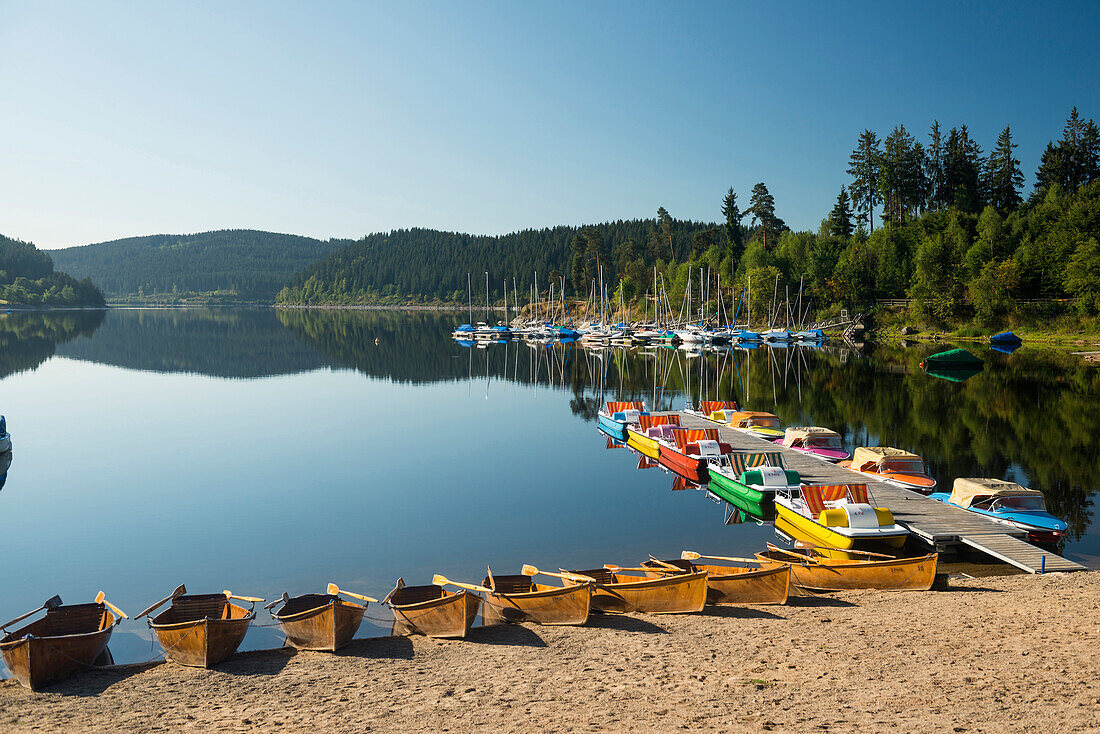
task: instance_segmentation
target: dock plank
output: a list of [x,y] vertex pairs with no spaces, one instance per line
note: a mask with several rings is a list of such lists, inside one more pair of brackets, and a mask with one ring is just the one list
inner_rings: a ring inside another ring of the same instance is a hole
[[933,548],[942,549],[961,544],[980,550],[1032,573],[1037,573],[1045,555],[1046,570],[1080,570],[1084,567],[1055,554],[1045,551],[1024,541],[1025,532],[982,516],[929,498],[920,494],[817,458],[805,452],[797,451],[733,429],[693,413],[673,411],[679,417],[681,425],[690,428],[718,428],[722,440],[738,451],[779,451],[788,467],[798,472],[808,483],[825,484],[863,483],[867,485],[876,505],[890,509],[897,521],[907,526],[915,536]]

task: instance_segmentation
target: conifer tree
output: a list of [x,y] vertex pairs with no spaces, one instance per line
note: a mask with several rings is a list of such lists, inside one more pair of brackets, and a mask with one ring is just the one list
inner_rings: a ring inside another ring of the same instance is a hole
[[774,232],[780,228],[781,222],[775,215],[775,201],[764,183],[760,182],[753,187],[750,202],[750,207],[746,210],[745,215],[751,214],[754,222],[759,222],[763,235],[763,244],[766,251],[768,245],[767,235],[769,230]]
[[931,140],[925,160],[925,175],[927,183],[926,200],[926,209],[931,210],[942,208],[945,204],[943,197],[943,141],[938,120],[932,124],[929,135]]
[[855,230],[852,220],[852,212],[849,203],[849,198],[846,189],[842,186],[836,202],[830,214],[828,225],[829,232],[833,235],[846,240],[850,238]]
[[859,222],[870,221],[870,227],[873,232],[873,216],[875,206],[881,202],[878,184],[878,175],[882,154],[877,136],[873,131],[865,129],[859,138],[856,148],[850,156],[850,165],[846,172],[853,177],[853,182],[849,188]]
[[1007,125],[999,136],[994,150],[990,153],[986,166],[986,180],[985,187],[989,203],[1001,212],[1007,212],[1019,206],[1022,202],[1020,192],[1024,179],[1019,162],[1013,154],[1016,144],[1012,142],[1010,129]]
[[724,230],[726,235],[727,249],[731,262],[739,262],[743,250],[743,239],[740,222],[744,215],[740,211],[736,202],[736,194],[731,186],[723,200],[722,213],[725,218]]

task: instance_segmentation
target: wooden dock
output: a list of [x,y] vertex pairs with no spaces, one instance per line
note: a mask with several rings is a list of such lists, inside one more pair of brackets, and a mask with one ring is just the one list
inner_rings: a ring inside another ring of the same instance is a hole
[[781,452],[788,467],[798,472],[808,484],[866,484],[877,506],[889,508],[897,521],[907,526],[914,537],[938,552],[950,552],[965,546],[979,550],[1030,573],[1083,570],[1083,566],[1026,542],[1024,532],[971,512],[945,504],[897,486],[819,459],[807,453],[787,448],[741,432],[691,413],[677,411],[682,426],[690,428],[719,428],[721,439],[738,451],[776,451]]

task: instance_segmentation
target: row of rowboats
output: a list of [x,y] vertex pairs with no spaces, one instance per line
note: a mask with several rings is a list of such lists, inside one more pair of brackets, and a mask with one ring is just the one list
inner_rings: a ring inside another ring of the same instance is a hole
[[[814,549],[787,550],[770,545],[752,558],[708,556],[685,550],[679,559],[663,560],[652,557],[634,568],[611,565],[592,569],[544,571],[525,564],[521,574],[499,576],[490,570],[480,585],[457,582],[437,574],[430,585],[408,586],[401,579],[381,602],[393,612],[392,635],[418,634],[442,638],[464,638],[480,614],[485,625],[520,622],[550,625],[584,625],[591,614],[635,612],[664,614],[701,612],[705,605],[785,604],[790,596],[860,588],[927,591],[934,583],[937,559],[935,554],[916,559],[875,558],[872,553],[859,560],[830,558]],[[92,603],[65,605],[57,595],[38,608],[0,626],[0,632],[43,611],[45,615],[0,637],[0,655],[17,682],[35,691],[84,670],[113,663],[107,646],[114,628],[129,617],[99,593]],[[146,617],[169,662],[209,669],[235,654],[256,616],[255,605],[265,599],[230,593],[188,594],[183,584],[134,618]],[[329,584],[325,593],[282,597],[266,605],[291,646],[299,650],[334,651],[348,644],[356,635],[369,604],[378,600]],[[558,584],[536,583],[534,576],[557,578]]]

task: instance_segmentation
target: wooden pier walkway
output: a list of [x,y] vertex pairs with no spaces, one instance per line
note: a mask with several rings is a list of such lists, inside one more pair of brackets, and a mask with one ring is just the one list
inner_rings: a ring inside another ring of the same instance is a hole
[[691,413],[677,411],[682,426],[690,428],[718,428],[722,439],[738,451],[779,451],[790,469],[796,470],[807,483],[818,484],[862,483],[867,485],[877,506],[889,508],[897,521],[907,526],[914,537],[938,552],[952,551],[961,546],[967,546],[981,551],[1030,573],[1083,570],[1083,566],[1056,554],[1037,547],[1023,540],[1024,532],[968,511],[945,504],[889,483],[830,463],[803,452],[787,448],[741,432]]

